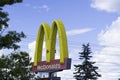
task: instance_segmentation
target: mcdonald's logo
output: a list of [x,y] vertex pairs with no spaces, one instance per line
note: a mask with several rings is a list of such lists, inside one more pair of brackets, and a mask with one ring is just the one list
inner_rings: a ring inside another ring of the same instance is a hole
[[[41,24],[39,29],[38,31],[38,35],[36,41],[36,45],[34,57],[33,70],[33,71],[37,72],[35,71],[42,71],[57,70],[70,69],[71,63],[71,59],[69,58],[68,51],[68,47],[66,33],[64,26],[65,25],[61,22],[63,21],[58,20],[54,20],[52,24],[52,27],[50,27],[47,23],[43,23]],[[60,54],[60,59],[55,60],[56,46],[56,44],[57,32],[59,37]],[[45,37],[46,45],[46,61],[42,61],[42,50],[44,37]]]

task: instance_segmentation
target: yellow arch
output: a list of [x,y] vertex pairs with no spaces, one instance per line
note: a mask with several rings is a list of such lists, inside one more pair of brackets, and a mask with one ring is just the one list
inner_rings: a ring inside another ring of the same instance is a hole
[[51,39],[50,44],[50,48],[51,54],[50,52],[51,60],[54,60],[55,58],[55,50],[56,42],[57,30],[58,32],[59,38],[60,52],[60,63],[64,63],[64,59],[67,58],[68,58],[68,47],[66,34],[64,26],[62,22],[63,21],[58,20],[54,20],[56,21],[53,21],[52,28],[51,32],[52,30],[50,37],[51,35],[51,37],[50,41]]
[[34,66],[37,66],[37,63],[41,61],[42,61],[42,49],[44,37],[45,34],[46,44],[46,62],[48,62],[49,64],[50,61],[55,59],[55,52],[56,42],[57,30],[58,32],[59,37],[60,51],[60,63],[64,63],[64,59],[67,58],[68,58],[68,47],[66,33],[64,26],[62,22],[63,21],[57,20],[55,20],[54,22],[53,20],[52,29],[50,29],[50,26],[46,23],[41,24],[39,29],[38,31],[38,35],[36,41],[36,45],[34,59]]
[[[37,63],[41,61],[42,61],[42,49],[43,45],[44,35],[45,33],[46,45],[46,49],[49,50],[51,50],[49,48],[50,44],[49,41],[50,35],[50,31],[51,31],[50,27],[47,23],[43,23],[42,25],[41,23],[39,30],[38,31],[38,35],[36,41],[36,45],[34,59],[34,66],[37,66]],[[50,59],[49,55],[50,57],[50,53],[49,51],[46,55],[46,57],[47,63]]]

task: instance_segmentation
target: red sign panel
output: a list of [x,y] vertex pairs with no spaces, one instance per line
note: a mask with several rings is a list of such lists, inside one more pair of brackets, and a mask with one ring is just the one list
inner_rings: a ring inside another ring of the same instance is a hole
[[53,59],[50,63],[46,63],[46,61],[37,62],[39,63],[37,64],[39,65],[35,66],[33,64],[32,62],[32,71],[37,72],[45,72],[54,71],[58,71],[68,69],[72,68],[71,67],[71,60],[72,59],[69,58],[65,59],[65,60],[64,64],[60,64],[60,59],[54,60]]

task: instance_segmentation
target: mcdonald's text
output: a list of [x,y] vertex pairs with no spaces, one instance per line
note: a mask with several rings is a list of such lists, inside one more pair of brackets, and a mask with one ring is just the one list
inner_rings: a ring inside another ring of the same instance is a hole
[[54,60],[53,60],[49,63],[48,63],[45,61],[38,62],[38,64],[39,65],[35,66],[33,64],[32,69],[35,73],[36,72],[43,72],[54,71],[58,71],[68,69],[70,69],[71,64],[71,60],[72,59],[69,58],[65,59],[65,63],[63,64],[60,63],[60,59]]

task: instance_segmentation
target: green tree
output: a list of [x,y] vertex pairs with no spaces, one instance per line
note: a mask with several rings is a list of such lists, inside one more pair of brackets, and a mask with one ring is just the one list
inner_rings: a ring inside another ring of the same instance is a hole
[[89,61],[91,60],[89,59],[93,57],[89,55],[92,53],[90,48],[89,45],[90,44],[84,45],[83,43],[83,51],[78,53],[80,54],[79,58],[81,61],[82,59],[82,63],[80,64],[74,65],[75,68],[74,77],[76,80],[97,80],[97,78],[101,76],[96,70],[99,68],[97,66],[93,66],[94,63],[95,65],[95,62]]
[[0,6],[2,7],[6,5],[11,5],[15,3],[19,3],[23,1],[21,0],[0,0]]
[[22,2],[22,0],[0,0],[0,49],[6,49],[4,48],[10,49],[14,49],[15,50],[19,48],[20,47],[17,43],[21,41],[21,38],[25,38],[25,34],[22,32],[19,33],[15,31],[9,31],[6,33],[3,32],[9,27],[8,21],[11,19],[8,18],[9,14],[7,12],[3,11],[3,7],[6,5],[11,5],[17,3]]
[[31,61],[30,63],[31,58],[30,58],[28,53],[24,52],[15,52],[6,56],[4,56],[4,55],[0,57],[0,65],[1,63],[0,68],[0,80],[29,80],[33,78],[34,76],[34,74],[31,69],[32,68]]
[[7,75],[8,76],[7,72],[8,68],[7,68],[9,64],[7,64],[7,61],[10,61],[6,59],[8,59],[7,56],[2,55],[0,58],[0,80],[6,80]]
[[[20,52],[14,51],[14,52],[10,54],[8,53],[6,53],[10,55],[4,55],[0,56],[0,80],[28,80],[33,77],[34,77],[34,73],[32,72],[31,71],[31,64],[30,60],[31,60],[28,54],[29,53],[24,52]],[[20,3],[23,1],[21,0],[0,0],[0,50],[3,49],[13,49],[15,50],[21,47],[17,44],[17,43],[21,41],[21,39],[26,37],[24,33],[22,32],[19,33],[15,31],[11,31],[5,32],[6,30],[9,26],[8,21],[10,20],[8,16],[9,16],[8,12],[5,12],[3,9],[4,6],[8,5],[12,5],[16,3]]]

